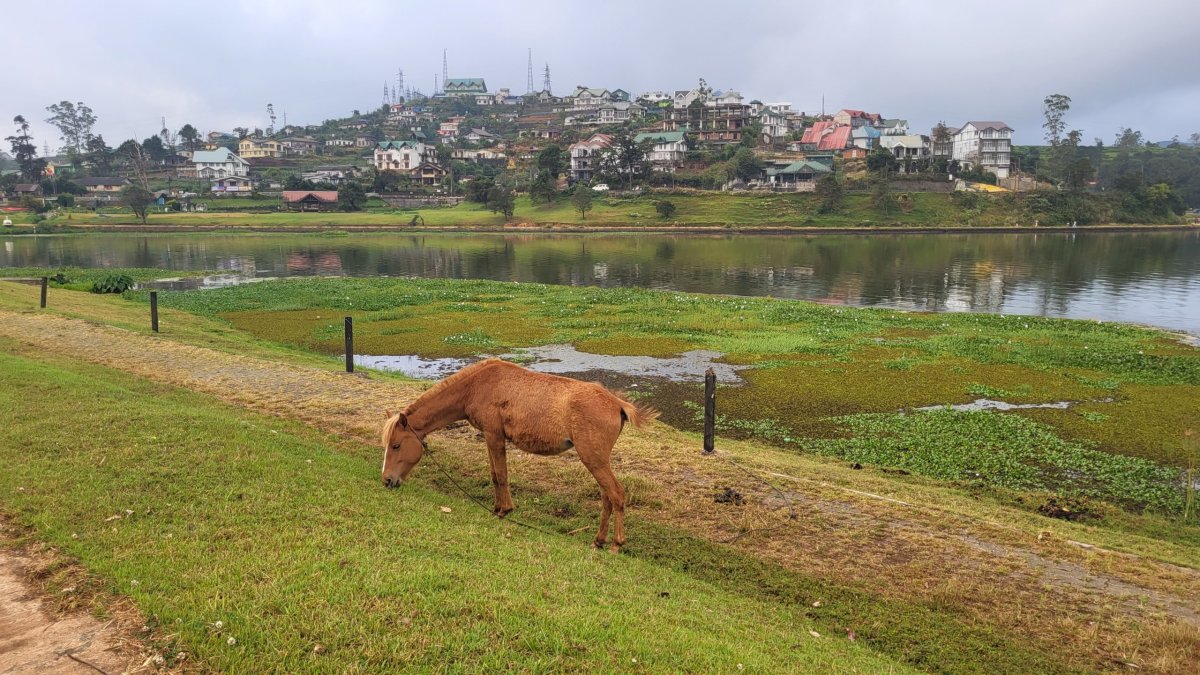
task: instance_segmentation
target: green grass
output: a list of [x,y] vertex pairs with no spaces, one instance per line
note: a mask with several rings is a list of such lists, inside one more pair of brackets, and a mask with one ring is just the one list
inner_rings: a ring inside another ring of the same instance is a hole
[[[655,193],[632,197],[606,195],[593,200],[593,210],[582,218],[567,199],[535,205],[524,195],[518,196],[513,223],[599,227],[633,226],[638,227],[707,226],[738,228],[771,227],[890,227],[1007,227],[1032,225],[1033,217],[1024,213],[1020,200],[1010,195],[994,196],[981,195],[972,206],[959,205],[948,193],[911,193],[912,210],[883,212],[871,205],[868,193],[847,193],[844,206],[838,213],[819,213],[816,197],[808,194],[755,194],[711,192]],[[503,217],[478,204],[465,202],[455,207],[393,210],[374,205],[362,212],[298,213],[259,211],[273,204],[263,200],[212,200],[208,202],[222,210],[199,213],[150,213],[147,224],[158,226],[262,227],[406,226],[414,214],[420,214],[428,227],[498,227],[504,225]],[[50,224],[81,227],[141,223],[125,210],[107,209],[104,218],[83,211],[51,219]],[[654,203],[665,198],[675,204],[678,210],[669,220],[658,217]],[[255,212],[228,211],[239,206]]]
[[[905,671],[900,658],[874,652],[833,629],[816,639],[808,631],[825,627],[803,604],[766,594],[743,593],[737,582],[655,564],[653,560],[591,552],[582,538],[548,535],[508,526],[461,498],[440,493],[420,479],[393,492],[379,486],[377,450],[319,434],[287,421],[241,412],[192,393],[149,383],[99,367],[40,362],[0,353],[0,457],[9,469],[0,474],[0,505],[98,576],[110,594],[128,594],[154,623],[177,637],[171,646],[215,670],[309,672],[416,669],[632,670]],[[935,667],[970,657],[955,641],[964,635],[973,647],[1013,648],[1013,655],[1055,670],[1054,661],[962,627],[941,647],[912,648],[907,660]],[[923,629],[938,629],[938,622],[925,619]]]

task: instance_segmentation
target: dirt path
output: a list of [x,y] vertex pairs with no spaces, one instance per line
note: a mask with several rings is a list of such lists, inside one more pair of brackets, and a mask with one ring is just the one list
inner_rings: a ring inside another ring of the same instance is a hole
[[[641,505],[630,516],[655,520],[789,566],[817,578],[909,602],[952,607],[967,618],[1086,658],[1084,662],[1115,664],[1136,660],[1144,669],[1169,671],[1178,664],[1178,634],[1186,635],[1185,647],[1200,644],[1200,571],[1050,538],[1006,522],[981,520],[937,504],[908,503],[871,494],[866,471],[853,474],[855,490],[786,470],[786,455],[738,451],[745,444],[726,444],[741,464],[700,458],[688,437],[662,424],[621,438],[617,473],[636,490]],[[420,387],[234,355],[148,335],[51,315],[0,311],[0,335],[13,338],[32,352],[81,359],[216,396],[240,405],[374,443],[383,409],[401,407],[421,393]],[[589,496],[593,486],[572,454],[549,460],[512,452],[513,481]],[[456,429],[432,436],[432,445],[453,470],[482,477],[487,464],[472,429]],[[713,502],[715,489],[734,484],[749,500],[742,508]],[[775,488],[760,479],[770,471]]]
[[131,666],[141,662],[137,653],[125,642],[122,630],[112,621],[101,621],[83,612],[57,613],[35,592],[26,580],[31,562],[28,558],[7,550],[0,550],[0,673],[63,674],[127,672]]

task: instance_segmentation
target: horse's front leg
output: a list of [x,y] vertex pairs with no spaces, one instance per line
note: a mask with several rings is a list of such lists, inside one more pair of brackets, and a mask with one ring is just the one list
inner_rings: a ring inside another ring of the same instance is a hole
[[514,509],[508,479],[505,438],[502,432],[487,431],[485,435],[494,490],[494,512],[502,518]]

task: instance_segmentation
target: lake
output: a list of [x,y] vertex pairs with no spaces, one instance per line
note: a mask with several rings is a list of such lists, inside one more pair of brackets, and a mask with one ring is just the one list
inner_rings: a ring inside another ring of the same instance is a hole
[[155,267],[181,271],[212,270],[222,273],[195,283],[214,286],[255,278],[322,275],[474,278],[570,285],[634,286],[695,292],[792,298],[828,303],[928,311],[966,311],[1047,316],[1141,323],[1200,335],[1200,231],[1112,232],[1064,233],[843,234],[801,235],[381,233],[339,236],[283,234],[98,234],[4,237],[0,266]]

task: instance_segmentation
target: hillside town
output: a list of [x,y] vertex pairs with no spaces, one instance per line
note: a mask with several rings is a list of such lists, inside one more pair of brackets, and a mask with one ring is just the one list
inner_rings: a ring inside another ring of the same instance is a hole
[[498,184],[545,201],[581,182],[600,191],[662,187],[719,191],[810,192],[821,179],[866,180],[868,168],[883,168],[890,177],[928,178],[925,188],[948,191],[966,186],[963,179],[1019,190],[1022,184],[1012,166],[1012,128],[1002,121],[967,120],[918,128],[905,119],[857,109],[797,110],[789,102],[766,102],[733,90],[716,90],[701,79],[691,88],[633,93],[624,89],[579,85],[556,95],[547,63],[541,88],[534,89],[531,60],[527,92],[516,96],[508,86],[492,90],[481,77],[446,77],[431,95],[404,85],[402,70],[394,82],[385,82],[380,107],[311,125],[280,123],[273,105],[267,104],[262,126],[203,132],[189,124],[174,132],[163,119],[161,133],[141,141],[132,138],[113,149],[98,135],[55,153],[43,144],[43,181],[18,180],[16,163],[6,169],[5,193],[14,198],[55,199],[54,193],[70,193],[95,207],[117,200],[123,187],[140,182],[156,203],[191,210],[206,199],[268,195],[280,199],[281,208],[309,210],[338,209],[338,191],[353,185],[396,206],[453,204]]

